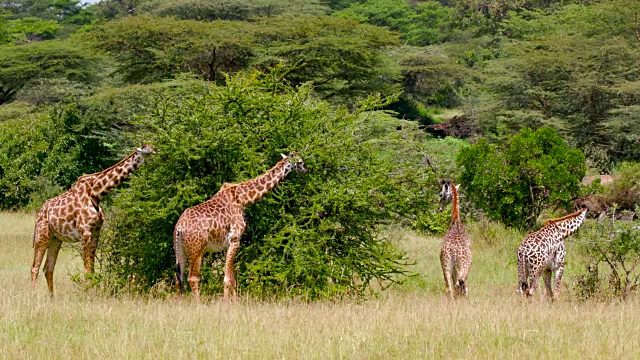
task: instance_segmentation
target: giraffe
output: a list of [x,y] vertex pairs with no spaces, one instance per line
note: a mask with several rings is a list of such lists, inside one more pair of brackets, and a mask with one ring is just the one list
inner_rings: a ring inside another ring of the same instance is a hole
[[441,245],[440,260],[445,282],[447,295],[451,298],[461,296],[466,297],[468,292],[467,285],[467,276],[472,263],[471,244],[470,240],[464,229],[459,216],[459,209],[458,190],[460,186],[446,181],[442,181],[441,200],[444,201],[452,200],[452,217],[450,229],[445,236]]
[[99,205],[100,201],[142,163],[147,156],[154,152],[150,145],[144,145],[116,164],[100,172],[81,176],[71,188],[59,195],[44,202],[39,211],[35,226],[33,243],[34,251],[34,258],[31,270],[32,286],[35,290],[36,281],[45,252],[47,257],[44,267],[44,271],[48,286],[50,295],[53,299],[53,275],[57,256],[63,242],[71,242],[82,241],[82,253],[85,275],[94,272],[94,261],[100,231],[104,218],[103,212]]
[[[564,261],[566,253],[563,240],[576,231],[585,220],[588,209],[584,208],[564,217],[547,220],[541,229],[526,236],[519,248],[517,253],[519,292],[521,296],[532,296],[539,285],[540,276],[543,276],[547,292],[553,300],[557,300],[560,293],[561,281],[564,269]],[[554,290],[551,283],[553,272],[555,272]]]
[[290,153],[288,157],[282,154],[283,159],[278,162],[275,166],[259,177],[248,181],[235,184],[225,183],[215,195],[205,202],[185,210],[178,220],[174,232],[174,248],[176,256],[175,276],[177,291],[182,294],[183,277],[186,265],[190,265],[188,280],[197,302],[200,302],[199,295],[199,278],[204,252],[212,252],[225,251],[224,282],[224,302],[228,302],[230,296],[234,303],[237,302],[236,281],[234,270],[234,260],[240,245],[240,239],[246,226],[243,213],[244,209],[252,204],[269,192],[293,170],[308,172],[301,157],[294,153]]

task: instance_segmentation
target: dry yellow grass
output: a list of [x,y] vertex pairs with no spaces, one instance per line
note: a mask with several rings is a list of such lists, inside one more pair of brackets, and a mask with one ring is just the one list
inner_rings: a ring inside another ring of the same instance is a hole
[[44,278],[40,277],[36,292],[32,291],[29,284],[29,269],[32,259],[31,239],[34,215],[0,214],[0,354],[2,359],[84,358],[107,359],[194,359],[240,358],[245,359],[319,359],[336,358],[359,359],[408,359],[451,358],[474,359],[542,358],[585,359],[640,358],[640,310],[638,302],[618,303],[576,302],[564,293],[562,301],[552,304],[542,301],[522,303],[515,294],[515,265],[507,261],[515,245],[513,240],[503,247],[478,246],[474,254],[474,265],[469,279],[470,297],[469,301],[449,301],[445,298],[437,256],[440,239],[420,236],[401,230],[390,231],[418,263],[413,268],[420,273],[403,286],[386,292],[378,298],[358,303],[349,302],[304,304],[298,303],[269,303],[247,300],[236,306],[225,306],[216,300],[200,306],[183,299],[119,299],[92,296],[77,288],[68,277],[82,266],[76,252],[66,249],[61,252],[56,271],[57,299],[49,301]]

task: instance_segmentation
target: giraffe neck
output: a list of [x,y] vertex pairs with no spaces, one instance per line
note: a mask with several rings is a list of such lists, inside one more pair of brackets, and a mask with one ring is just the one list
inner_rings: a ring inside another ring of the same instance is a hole
[[117,186],[142,164],[143,160],[141,155],[135,152],[130,155],[116,164],[100,172],[85,176],[91,177],[90,181],[91,195],[95,200],[99,201],[107,195],[111,190]]
[[580,226],[584,221],[586,217],[586,211],[581,210],[558,220],[551,220],[551,223],[556,226],[562,238],[566,238],[575,232]]
[[243,206],[248,206],[254,203],[273,189],[281,180],[285,178],[289,171],[287,169],[286,165],[287,159],[283,159],[272,168],[262,175],[256,178],[239,184],[236,188],[236,195]]
[[452,221],[451,219],[452,224],[458,223],[460,222],[459,215],[459,214],[458,193],[455,184],[451,184],[452,198]]

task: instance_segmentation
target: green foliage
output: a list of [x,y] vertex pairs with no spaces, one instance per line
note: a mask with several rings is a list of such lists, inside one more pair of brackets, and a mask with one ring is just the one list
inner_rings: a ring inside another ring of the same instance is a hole
[[543,209],[548,206],[565,206],[579,193],[579,183],[586,171],[584,156],[580,150],[569,148],[563,139],[558,136],[556,131],[550,128],[541,128],[535,131],[525,128],[503,146],[492,145],[482,139],[477,144],[464,149],[459,154],[457,163],[463,169],[459,179],[470,199],[490,217],[511,226],[522,227],[532,227]]
[[5,121],[0,123],[0,209],[14,209],[24,207],[31,201],[36,208],[43,201],[60,193],[63,188],[68,188],[81,175],[107,166],[110,152],[95,138],[88,136],[91,130],[82,125],[77,109],[72,106],[58,105],[39,115]]
[[441,6],[437,1],[430,1],[420,2],[412,6],[405,0],[369,0],[361,3],[355,3],[348,7],[335,13],[334,16],[351,19],[381,27],[388,27],[403,34],[409,45],[427,45],[440,42],[449,34],[449,22],[452,15],[452,9]]
[[578,276],[577,281],[574,287],[581,299],[618,297],[624,300],[628,298],[632,291],[636,290],[640,280],[640,270],[638,266],[640,262],[640,227],[633,222],[622,222],[613,219],[600,223],[594,223],[579,233],[578,239],[587,257],[587,272]]
[[640,51],[636,37],[638,5],[622,1],[610,1],[589,5],[569,5],[555,12],[527,11],[512,16],[504,25],[504,32],[513,38],[505,48],[507,52],[500,58],[490,62],[486,68],[487,81],[484,85],[492,98],[492,106],[476,113],[486,133],[495,131],[509,134],[523,126],[537,127],[547,125],[558,128],[586,152],[593,165],[600,167],[599,171],[609,170],[610,163],[626,159],[635,159],[638,155],[633,144],[637,139],[637,132],[631,126],[639,101],[637,84],[640,79]]
[[28,17],[20,19],[7,21],[6,27],[8,35],[7,39],[11,39],[16,43],[23,43],[35,40],[46,40],[53,39],[56,33],[61,27],[55,20],[45,20],[35,17]]
[[91,35],[97,46],[113,53],[120,62],[119,71],[127,82],[140,83],[152,82],[172,77],[181,72],[196,73],[205,80],[223,82],[225,73],[233,73],[253,65],[262,68],[269,68],[281,62],[288,70],[284,75],[295,86],[309,81],[315,83],[315,90],[327,98],[343,96],[364,96],[374,91],[389,95],[399,89],[392,83],[398,73],[383,52],[389,46],[396,44],[397,38],[386,30],[345,20],[322,17],[281,18],[264,20],[258,23],[223,21],[203,22],[144,16],[136,16],[107,23]]
[[427,51],[420,49],[416,49],[399,59],[402,68],[404,92],[406,96],[429,106],[452,108],[460,105],[461,101],[459,93],[466,83],[476,78],[479,74],[449,57],[441,51],[434,49]]
[[233,72],[246,68],[254,56],[252,46],[254,27],[247,23],[224,21],[219,21],[207,23],[189,20],[177,20],[169,18],[158,18],[147,16],[135,16],[109,22],[96,31],[89,34],[99,47],[113,53],[120,64],[118,70],[123,76],[124,80],[130,83],[148,83],[170,78],[181,72],[193,72],[210,81],[223,81],[223,72]]
[[615,204],[618,208],[631,211],[636,210],[636,206],[640,206],[640,163],[622,163],[614,170],[614,175],[617,179],[607,186],[603,192],[605,201],[610,204]]
[[61,77],[74,82],[89,83],[94,80],[96,68],[94,66],[95,56],[86,52],[81,48],[69,42],[52,40],[53,41],[44,41],[26,45],[7,47],[0,47],[0,61],[3,65],[0,69],[0,104],[12,101],[20,90],[31,84],[35,80],[47,78]]
[[207,0],[177,0],[173,1],[167,1],[162,3],[150,12],[162,16],[172,16],[178,19],[187,20],[248,20],[260,17],[271,17],[284,14],[295,15],[322,15],[327,13],[328,9],[323,1],[291,0],[285,2],[280,0],[217,0],[213,1]]
[[265,49],[266,59],[261,59],[261,67],[266,68],[274,62],[280,62],[287,69],[286,78],[294,87],[309,82],[313,83],[315,91],[321,94],[323,98],[345,103],[348,98],[363,98],[372,93],[379,93],[388,96],[400,91],[395,81],[399,76],[399,69],[384,52],[389,48],[398,44],[398,39],[396,35],[384,29],[352,21],[327,17],[300,17],[293,19],[282,18],[277,23],[272,20],[265,21],[261,43],[266,44]]
[[[402,270],[403,255],[376,234],[377,224],[400,220],[427,208],[424,181],[434,181],[423,169],[405,161],[406,155],[392,148],[382,147],[380,143],[400,143],[389,128],[373,132],[367,122],[394,121],[389,117],[330,108],[326,103],[312,100],[310,87],[291,88],[279,81],[277,74],[239,74],[229,80],[225,87],[203,88],[182,99],[166,97],[137,122],[142,130],[130,135],[154,144],[157,154],[135,173],[127,188],[120,191],[107,212],[109,227],[104,231],[102,255],[103,277],[120,289],[127,287],[144,290],[171,278],[175,262],[172,246],[173,227],[182,211],[213,196],[224,182],[244,181],[259,175],[274,165],[282,152],[298,151],[309,168],[309,173],[290,175],[270,193],[246,210],[247,228],[243,237],[237,264],[240,291],[257,296],[299,296],[305,299],[325,298],[365,294],[371,280],[396,281]],[[222,285],[220,253],[205,259],[203,287],[218,294]],[[379,100],[370,99],[363,107],[380,106]]]

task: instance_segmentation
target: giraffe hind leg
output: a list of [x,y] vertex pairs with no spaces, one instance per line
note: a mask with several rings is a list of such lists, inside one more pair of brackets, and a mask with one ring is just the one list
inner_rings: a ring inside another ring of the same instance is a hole
[[57,239],[52,239],[48,246],[47,254],[47,258],[44,267],[45,276],[50,294],[50,296],[52,299],[54,295],[53,280],[53,276],[56,262],[58,254],[63,242]]
[[461,268],[458,274],[457,283],[458,295],[466,298],[468,294],[467,283],[467,276],[469,271],[470,265],[470,263],[466,263],[460,266]]
[[36,224],[34,232],[34,240],[33,244],[34,250],[34,258],[31,269],[31,274],[32,288],[36,289],[35,288],[36,281],[39,273],[41,264],[45,254],[49,245],[51,234],[46,222],[45,222],[39,218]]
[[453,297],[453,280],[452,282],[453,276],[453,263],[451,257],[441,251],[441,265],[443,272],[444,279],[446,288],[446,293],[449,298]]

